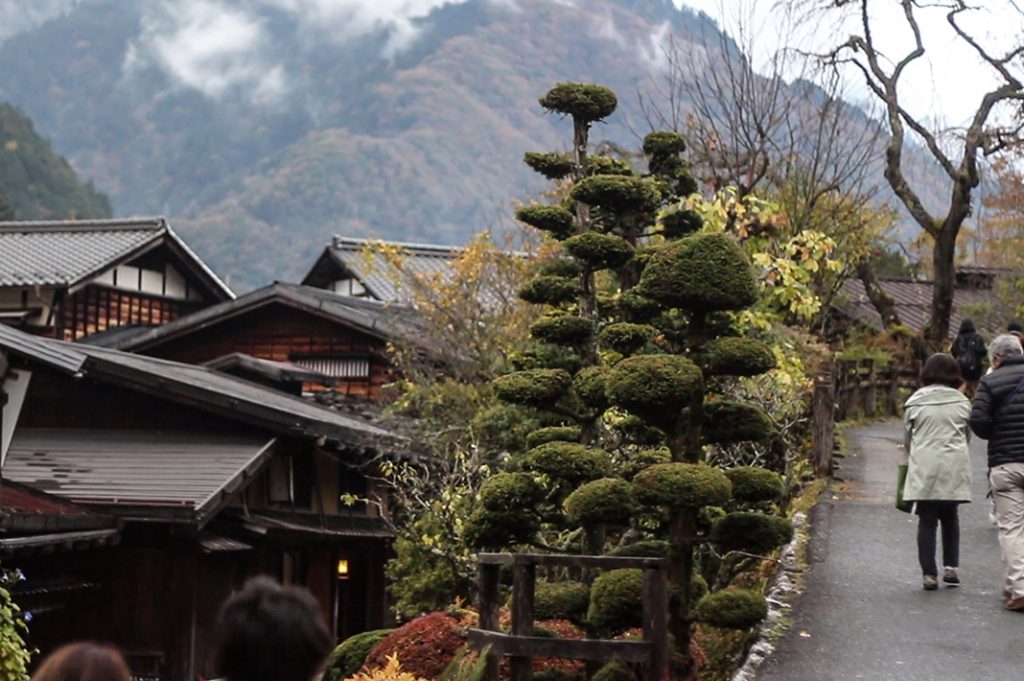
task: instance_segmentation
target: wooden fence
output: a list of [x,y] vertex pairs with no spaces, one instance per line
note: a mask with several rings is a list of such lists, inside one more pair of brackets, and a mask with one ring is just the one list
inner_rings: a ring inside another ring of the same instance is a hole
[[[668,601],[667,582],[668,560],[664,558],[641,558],[555,554],[509,554],[483,553],[478,555],[480,600],[479,627],[469,630],[469,646],[478,651],[488,650],[486,681],[497,681],[499,657],[510,657],[511,681],[531,681],[533,658],[553,657],[587,660],[616,660],[645,663],[644,681],[663,681],[668,678]],[[641,600],[643,641],[594,639],[572,640],[534,636],[534,592],[537,565],[590,569],[639,568],[644,569],[644,586]],[[498,611],[500,602],[499,571],[502,564],[513,567],[513,581],[510,634],[499,632]]]
[[812,416],[813,420],[812,453],[815,472],[820,477],[826,477],[832,473],[832,457],[835,446],[834,428],[836,422],[855,417],[897,416],[908,393],[917,388],[917,379],[920,369],[919,363],[909,367],[881,366],[873,359],[836,361],[829,370],[815,377]]

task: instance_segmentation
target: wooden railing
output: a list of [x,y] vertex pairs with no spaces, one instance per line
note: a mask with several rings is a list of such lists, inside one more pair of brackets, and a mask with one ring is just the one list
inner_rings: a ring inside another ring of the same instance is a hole
[[[614,660],[645,663],[644,681],[662,681],[668,677],[669,656],[667,626],[668,622],[667,559],[556,554],[506,554],[484,553],[478,555],[480,600],[479,627],[469,630],[469,644],[476,651],[488,650],[486,681],[496,681],[499,657],[510,657],[511,681],[530,681],[532,673],[532,659],[545,657],[587,660]],[[643,641],[594,639],[572,640],[534,636],[534,592],[537,565],[589,569],[639,568],[644,570],[644,583],[641,601]],[[502,564],[513,567],[513,581],[510,634],[499,632],[498,613],[500,601],[499,571]]]

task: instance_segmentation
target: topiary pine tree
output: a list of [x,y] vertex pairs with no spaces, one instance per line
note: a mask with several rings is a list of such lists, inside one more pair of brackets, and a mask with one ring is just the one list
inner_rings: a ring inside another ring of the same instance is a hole
[[[711,541],[729,550],[770,551],[787,539],[792,530],[786,520],[761,512],[782,494],[781,478],[768,470],[746,468],[727,473],[704,463],[704,446],[770,438],[772,421],[756,407],[718,399],[716,395],[729,378],[756,375],[774,368],[774,354],[765,344],[736,334],[731,314],[755,303],[758,291],[750,262],[729,236],[701,232],[701,217],[684,207],[683,199],[698,189],[682,158],[684,140],[674,132],[654,132],[643,140],[648,172],[639,174],[620,161],[587,156],[589,128],[615,111],[615,94],[597,85],[561,82],[539,101],[545,109],[573,120],[573,154],[527,153],[526,163],[567,190],[560,205],[521,207],[518,219],[545,232],[561,244],[561,253],[520,290],[520,297],[545,308],[531,327],[532,337],[555,352],[530,352],[530,365],[495,380],[496,394],[503,400],[537,410],[544,427],[527,437],[531,450],[509,462],[513,472],[498,477],[469,529],[478,546],[496,548],[535,543],[541,531],[547,547],[560,537],[568,539],[555,549],[603,553],[615,536],[618,555],[647,555],[668,549],[671,588],[670,627],[680,655],[688,656],[691,627],[697,616],[716,626],[746,628],[763,617],[764,601],[758,594],[731,588],[693,605],[707,590],[704,578],[694,576],[696,548]],[[588,620],[592,633],[613,633],[625,620],[613,614],[635,585],[636,573],[614,570],[593,583]],[[701,512],[727,506],[735,512]]]

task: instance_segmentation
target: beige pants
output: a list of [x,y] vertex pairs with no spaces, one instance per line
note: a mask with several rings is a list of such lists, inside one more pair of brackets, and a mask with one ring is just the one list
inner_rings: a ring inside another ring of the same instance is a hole
[[1004,589],[1010,593],[1012,598],[1024,597],[1024,463],[1013,463],[997,466],[990,471],[990,480],[996,512],[1002,558],[1006,575]]

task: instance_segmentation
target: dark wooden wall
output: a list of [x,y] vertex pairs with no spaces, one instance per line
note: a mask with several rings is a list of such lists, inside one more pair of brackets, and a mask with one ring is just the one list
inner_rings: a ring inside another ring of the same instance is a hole
[[203,307],[202,303],[168,298],[136,292],[126,291],[99,285],[90,285],[81,290],[64,296],[57,303],[54,324],[54,337],[63,340],[74,340],[113,328],[128,325],[154,325],[163,324]]

